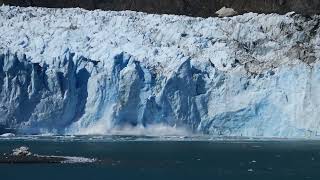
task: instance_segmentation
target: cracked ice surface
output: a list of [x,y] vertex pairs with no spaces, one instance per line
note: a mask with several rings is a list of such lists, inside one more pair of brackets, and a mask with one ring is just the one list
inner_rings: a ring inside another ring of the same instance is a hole
[[286,15],[248,13],[243,15],[227,18],[195,18],[171,15],[156,15],[126,11],[120,12],[74,9],[23,8],[6,6],[0,6],[0,124],[4,127],[14,128],[23,133],[102,134],[124,131],[130,131],[131,127],[137,127],[137,131],[150,127],[169,133],[180,128],[186,131],[216,135],[296,137],[315,136],[319,130],[320,116],[320,94],[319,32],[320,16],[304,17],[290,13]]

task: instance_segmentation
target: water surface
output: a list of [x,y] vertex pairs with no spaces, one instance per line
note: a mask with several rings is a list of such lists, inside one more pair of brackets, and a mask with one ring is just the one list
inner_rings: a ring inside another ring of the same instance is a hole
[[29,146],[32,152],[43,155],[72,156],[92,158],[98,159],[93,163],[76,163],[54,164],[44,163],[22,164],[0,164],[0,179],[8,180],[32,178],[33,180],[40,179],[52,180],[63,179],[140,179],[208,179],[227,180],[231,179],[244,180],[254,179],[258,180],[293,179],[320,179],[320,140],[291,140],[275,139],[215,138],[195,137],[191,138],[181,137],[113,136],[59,136],[51,137],[24,136],[24,137],[0,138],[0,154],[7,153],[18,146]]

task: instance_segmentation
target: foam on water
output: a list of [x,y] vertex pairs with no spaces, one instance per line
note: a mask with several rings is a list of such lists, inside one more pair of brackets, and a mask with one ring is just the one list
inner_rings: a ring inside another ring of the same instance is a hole
[[50,157],[62,158],[67,159],[61,162],[62,163],[69,163],[73,164],[82,163],[92,163],[97,161],[96,159],[92,158],[79,157],[67,156],[47,156]]

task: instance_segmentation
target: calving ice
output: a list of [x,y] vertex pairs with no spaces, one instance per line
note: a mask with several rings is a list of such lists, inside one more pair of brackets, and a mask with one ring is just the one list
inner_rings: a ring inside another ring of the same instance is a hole
[[117,12],[96,10],[66,9],[25,8],[0,6],[0,123],[2,127],[15,129],[17,133],[34,134],[46,133],[69,134],[110,134],[121,131],[145,132],[141,129],[155,129],[184,132],[234,136],[250,136],[303,137],[316,136],[320,128],[320,94],[320,58],[319,16],[305,17],[291,13],[284,15],[250,13],[233,17],[217,18],[198,18],[170,15],[157,15],[126,11]]

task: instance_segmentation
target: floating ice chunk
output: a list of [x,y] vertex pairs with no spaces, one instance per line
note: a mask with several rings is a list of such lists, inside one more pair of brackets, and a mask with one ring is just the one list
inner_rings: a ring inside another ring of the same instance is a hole
[[12,137],[16,135],[12,133],[3,133],[5,134],[1,134],[0,137]]
[[21,147],[14,149],[13,150],[13,151],[12,155],[15,156],[28,156],[33,155],[31,154],[33,153],[29,152],[29,148],[25,146],[21,146]]

